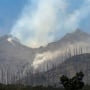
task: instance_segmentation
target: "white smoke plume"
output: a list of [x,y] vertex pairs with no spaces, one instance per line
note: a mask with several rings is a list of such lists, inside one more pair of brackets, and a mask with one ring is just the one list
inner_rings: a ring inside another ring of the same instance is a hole
[[[52,68],[53,63],[55,65],[57,65],[61,63],[71,56],[74,56],[75,54],[78,55],[82,53],[82,54],[85,53],[90,53],[90,52],[89,48],[87,51],[86,48],[87,47],[89,47],[89,44],[84,42],[77,42],[79,43],[70,44],[70,43],[66,45],[64,46],[66,47],[60,48],[58,50],[51,52],[53,51],[48,51],[41,53],[36,54],[36,56],[31,66],[32,66],[34,70],[39,70],[43,71],[43,70],[47,69],[47,65],[48,65],[48,69]],[[82,46],[82,52],[80,52],[81,48]],[[58,58],[59,56],[59,60]]]
[[53,60],[60,55],[63,55],[63,52],[59,51],[56,51],[52,53],[53,52],[48,51],[46,52],[45,52],[41,54],[40,53],[36,55],[36,56],[32,64],[32,66],[34,69],[35,70],[39,68],[40,70],[40,67],[44,67],[45,64],[45,66],[50,62],[52,65],[54,63]]
[[[68,13],[69,0],[29,0],[28,4],[24,7],[20,16],[16,22],[16,24],[12,27],[11,34],[21,40],[22,43],[27,46],[34,48],[38,48],[38,47],[47,45],[47,44],[56,40],[56,38],[60,38],[67,33],[71,32],[77,28],[82,20],[87,17],[87,16],[90,12],[90,0],[84,0],[83,4],[77,9],[70,13]],[[57,35],[58,32],[60,36]]]
[[25,44],[31,47],[38,47],[42,45],[46,45],[48,42],[52,42],[54,38],[54,37],[53,33],[54,34],[57,27],[57,22],[58,18],[57,15],[59,10],[62,14],[65,11],[66,7],[66,1],[64,0],[32,0],[31,4],[26,5],[23,11],[21,16],[17,21],[15,25],[12,29],[11,35],[12,34],[20,39]]

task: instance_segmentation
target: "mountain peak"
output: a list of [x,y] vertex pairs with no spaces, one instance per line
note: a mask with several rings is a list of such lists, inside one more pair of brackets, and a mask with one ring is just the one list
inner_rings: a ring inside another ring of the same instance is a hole
[[71,33],[67,33],[64,37],[68,38],[69,37],[74,37],[77,36],[75,37],[79,36],[77,37],[86,36],[90,35],[85,32],[79,29],[76,29],[75,31]]
[[81,29],[76,29],[74,33],[80,33],[84,31],[79,30]]
[[66,42],[67,41],[68,42],[72,42],[85,41],[89,39],[90,39],[90,35],[87,33],[79,29],[78,29],[72,33],[66,34],[61,40],[61,41]]
[[86,36],[84,35],[88,36],[89,34],[79,29],[77,29],[72,33],[75,35],[83,35]]
[[17,38],[12,36],[12,35],[7,34],[7,35],[2,36],[0,37],[0,41],[5,42],[7,42],[12,44],[13,43],[20,43],[20,42]]

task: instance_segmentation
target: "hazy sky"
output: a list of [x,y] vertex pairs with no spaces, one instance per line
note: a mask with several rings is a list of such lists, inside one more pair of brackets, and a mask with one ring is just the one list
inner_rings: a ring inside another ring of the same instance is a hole
[[90,0],[0,0],[0,35],[8,34],[9,33],[20,39],[22,43],[28,46],[33,47],[31,46],[37,47],[43,45],[43,46],[50,42],[55,41],[55,40],[60,38],[67,33],[71,32],[77,28],[81,28],[83,30],[87,32],[90,32]]

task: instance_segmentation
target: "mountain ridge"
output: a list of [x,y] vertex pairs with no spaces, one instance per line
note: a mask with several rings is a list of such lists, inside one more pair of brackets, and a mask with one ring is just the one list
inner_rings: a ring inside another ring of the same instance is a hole
[[[76,56],[71,57],[66,60],[61,64],[60,64],[57,66],[53,65],[53,68],[49,70],[48,70],[45,72],[36,72],[38,73],[34,74],[33,79],[32,77],[32,75],[29,77],[28,75],[29,79],[31,77],[32,79],[31,80],[33,80],[33,84],[36,85],[46,85],[44,86],[49,85],[58,85],[60,82],[60,77],[63,75],[65,75],[69,77],[69,78],[73,77],[76,73],[82,71],[83,72],[85,76],[84,75],[84,80],[85,84],[90,84],[90,62],[89,64],[90,60],[89,62],[90,58],[90,54],[86,53],[87,54],[74,55]],[[31,85],[31,81],[29,80],[25,82],[28,84]],[[25,76],[24,80],[26,78]]]
[[[77,30],[77,31],[70,34],[65,35],[63,38],[56,42],[49,43],[47,46],[38,48],[32,48],[26,47],[26,46],[21,44],[16,38],[13,38],[13,36],[5,35],[7,36],[0,37],[0,69],[1,67],[0,71],[3,67],[6,71],[8,67],[10,70],[11,68],[11,73],[12,71],[15,75],[19,75],[17,74],[18,70],[18,67],[21,72],[22,70],[22,75],[25,76],[26,72],[32,69],[35,71],[39,70],[42,71],[42,70],[44,71],[47,69],[43,68],[47,66],[48,63],[48,68],[51,69],[52,67],[51,63],[52,64],[56,64],[57,65],[63,62],[64,59],[65,61],[67,57],[68,59],[68,55],[70,55],[70,52],[72,57],[75,53],[80,54],[80,50],[83,53],[90,53],[90,36],[84,32],[80,31]],[[78,36],[77,34],[78,31]],[[73,38],[70,37],[75,37]]]

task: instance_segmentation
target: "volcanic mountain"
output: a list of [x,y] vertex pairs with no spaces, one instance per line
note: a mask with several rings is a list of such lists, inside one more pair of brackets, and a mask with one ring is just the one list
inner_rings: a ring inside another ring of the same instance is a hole
[[[74,56],[76,54],[78,55],[82,53],[82,54],[85,53],[90,53],[90,35],[85,32],[84,32],[80,30],[76,30],[75,32],[69,33],[64,36],[64,37],[59,40],[55,42],[49,43],[47,46],[38,48],[37,49],[35,48],[30,48],[25,46],[20,43],[20,42],[21,41],[16,38],[10,35],[7,35],[0,37],[0,72],[1,70],[2,72],[2,68],[5,72],[9,70],[13,73],[12,74],[18,75],[16,74],[22,73],[22,75],[25,75],[25,72],[31,69],[32,68],[34,68],[32,69],[36,71],[38,70],[42,71],[46,71],[46,67],[48,63],[48,68],[50,69],[52,68],[52,64],[59,65],[57,64],[63,63],[61,62],[65,60],[70,56]],[[0,73],[1,75],[1,72]]]
[[[65,75],[69,77],[69,78],[73,77],[76,73],[82,71],[84,74],[84,80],[85,84],[90,84],[90,54],[86,53],[87,54],[82,54],[73,56],[67,59],[65,59],[67,60],[57,66],[53,65],[52,69],[48,70],[45,72],[38,72],[33,75],[30,74],[24,78],[26,81],[26,83],[32,85],[31,81],[32,82],[33,80],[33,84],[36,85],[60,85],[60,77],[63,75]],[[28,79],[25,78],[30,78]]]
[[74,56],[76,54],[78,55],[82,53],[90,53],[90,36],[89,34],[78,29],[77,30],[71,33],[66,34],[64,37],[59,40],[55,42],[49,43],[46,47],[42,47],[37,49],[38,54],[36,56],[33,62],[33,66],[37,68],[41,66],[42,67],[46,65],[44,64],[51,63],[57,64],[62,62],[62,60],[64,60],[69,57],[68,55]]

